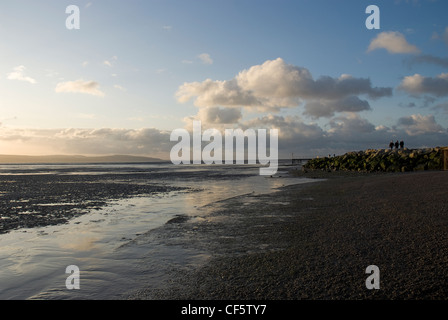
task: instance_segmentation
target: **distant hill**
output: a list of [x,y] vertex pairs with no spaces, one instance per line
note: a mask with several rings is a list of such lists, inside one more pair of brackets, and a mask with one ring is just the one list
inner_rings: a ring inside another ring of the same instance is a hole
[[159,162],[163,162],[164,160],[156,158],[147,157],[141,156],[119,155],[103,156],[92,156],[70,155],[60,155],[38,156],[9,155],[8,155],[0,155],[0,163],[4,164],[8,164],[41,163],[138,163]]

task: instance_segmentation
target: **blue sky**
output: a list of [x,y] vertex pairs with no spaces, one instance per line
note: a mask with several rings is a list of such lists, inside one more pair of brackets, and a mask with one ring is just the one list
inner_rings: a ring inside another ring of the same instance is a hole
[[[448,145],[448,36],[447,3],[441,0],[387,1],[326,1],[184,0],[180,1],[122,0],[61,1],[57,0],[3,0],[0,4],[0,154],[139,154],[167,158],[172,144],[168,135],[176,128],[190,128],[193,119],[202,121],[204,128],[279,128],[280,155],[285,156],[293,152],[298,155],[311,156],[362,149],[386,147],[391,139],[403,139],[409,147]],[[368,30],[365,26],[367,5],[376,4],[380,10],[380,30]],[[80,8],[80,30],[68,30],[65,25],[69,4]]]

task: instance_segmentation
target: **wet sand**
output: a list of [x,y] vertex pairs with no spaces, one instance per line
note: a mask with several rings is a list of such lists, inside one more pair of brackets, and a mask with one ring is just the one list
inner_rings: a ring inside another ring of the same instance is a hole
[[[329,180],[309,184],[284,187],[277,192],[265,195],[245,195],[225,202],[209,216],[200,218],[186,217],[174,220],[160,229],[151,231],[151,239],[162,239],[167,245],[178,246],[208,255],[207,262],[197,267],[179,266],[171,267],[168,279],[162,287],[149,287],[124,297],[128,299],[201,300],[285,300],[308,299],[316,300],[391,299],[403,300],[448,298],[448,197],[448,172],[429,172],[386,174],[351,174],[314,172],[300,173],[296,175],[313,178],[325,178]],[[380,290],[368,290],[365,285],[368,275],[364,272],[369,265],[377,265],[380,271]]]
[[128,198],[143,195],[159,194],[182,189],[181,188],[151,183],[150,174],[90,175],[58,175],[52,174],[18,175],[0,175],[0,234],[6,233],[13,230],[63,224],[74,218],[105,207],[112,200]]

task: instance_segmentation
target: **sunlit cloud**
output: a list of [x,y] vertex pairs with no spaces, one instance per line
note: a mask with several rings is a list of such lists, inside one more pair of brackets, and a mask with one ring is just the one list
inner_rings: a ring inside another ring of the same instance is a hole
[[391,32],[381,32],[377,37],[372,40],[367,50],[369,52],[379,49],[384,49],[393,54],[400,54],[419,53],[420,51],[416,46],[409,43],[404,36],[404,35],[399,32],[389,31]]
[[403,128],[409,136],[415,136],[419,135],[439,133],[440,134],[447,133],[447,130],[438,124],[437,123],[433,115],[422,116],[424,115],[416,114],[418,115],[413,115],[400,118],[397,122],[398,126]]
[[56,92],[61,93],[80,93],[92,95],[102,97],[106,95],[103,92],[99,90],[99,83],[94,81],[85,81],[81,79],[80,80],[64,82],[58,83],[55,89]]
[[305,115],[316,118],[333,116],[336,112],[357,112],[371,109],[368,100],[359,99],[359,95],[364,95],[371,99],[392,96],[392,88],[372,86],[370,79],[357,78],[344,74],[337,78],[326,76],[314,79],[308,69],[288,64],[283,59],[279,58],[275,60],[269,60],[260,65],[253,66],[246,70],[241,71],[236,77],[230,80],[214,80],[208,79],[201,82],[193,82],[185,83],[179,87],[176,96],[179,103],[185,103],[192,99],[196,107],[203,108],[215,107],[242,108],[264,112],[277,112],[284,108],[295,108],[305,104]]
[[440,97],[444,96],[448,96],[448,73],[443,73],[435,77],[427,77],[417,74],[411,76],[407,76],[404,78],[398,88],[411,94],[416,95],[422,95],[427,94],[436,96]]
[[[108,128],[92,129],[67,128],[65,129],[38,129],[10,128],[0,127],[0,146],[5,150],[15,150],[7,153],[26,154],[78,154],[93,155],[120,154],[151,155],[157,157],[168,157],[172,145],[170,141],[170,133],[165,131],[151,128],[131,129]],[[86,114],[84,119],[93,119],[96,115],[90,115]]]
[[201,60],[203,64],[209,65],[213,64],[213,60],[210,55],[206,53],[203,53],[198,56],[200,60]]
[[120,85],[114,85],[114,89],[115,88],[119,90],[124,92],[125,90],[126,92],[126,88],[125,88]]
[[[321,126],[316,123],[307,123],[299,116],[292,116],[266,115],[247,120],[243,120],[236,109],[232,113],[227,109],[219,109],[213,108],[199,115],[204,117],[213,117],[208,120],[217,122],[211,127],[220,130],[233,127],[219,122],[238,121],[238,128],[245,130],[250,128],[279,129],[279,151],[282,156],[288,157],[291,151],[307,156],[325,155],[369,148],[386,148],[391,139],[403,139],[409,147],[420,147],[430,145],[445,145],[448,138],[448,130],[438,123],[434,115],[422,115],[418,114],[402,117],[392,126],[380,125],[376,126],[368,120],[353,112],[346,112],[329,120],[326,125]],[[147,155],[167,159],[173,144],[170,140],[170,132],[152,128],[130,129],[109,128],[89,129],[72,128],[62,129],[36,129],[10,128],[0,126],[0,147],[10,154],[16,153],[23,154],[80,154],[91,155],[124,154]],[[95,119],[95,114],[78,114],[77,116],[86,119]],[[144,120],[139,118],[134,121]],[[208,126],[204,125],[203,130]]]
[[26,67],[22,65],[15,67],[12,72],[7,75],[7,79],[11,80],[15,80],[27,82],[33,84],[37,83],[36,82],[36,80],[30,77],[25,75]]
[[111,57],[113,58],[103,61],[103,65],[104,65],[108,67],[113,67],[114,63],[114,62],[118,60],[118,57],[116,56]]

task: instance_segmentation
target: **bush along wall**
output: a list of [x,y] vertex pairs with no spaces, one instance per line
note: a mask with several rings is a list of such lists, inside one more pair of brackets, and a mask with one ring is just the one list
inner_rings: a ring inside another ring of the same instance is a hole
[[443,166],[442,151],[440,147],[435,148],[417,149],[396,149],[392,150],[388,149],[371,149],[363,151],[351,152],[339,156],[320,158],[315,158],[308,161],[303,167],[306,169],[317,169],[329,171],[334,171],[343,170],[347,171],[382,172],[402,172],[428,170],[442,170]]

